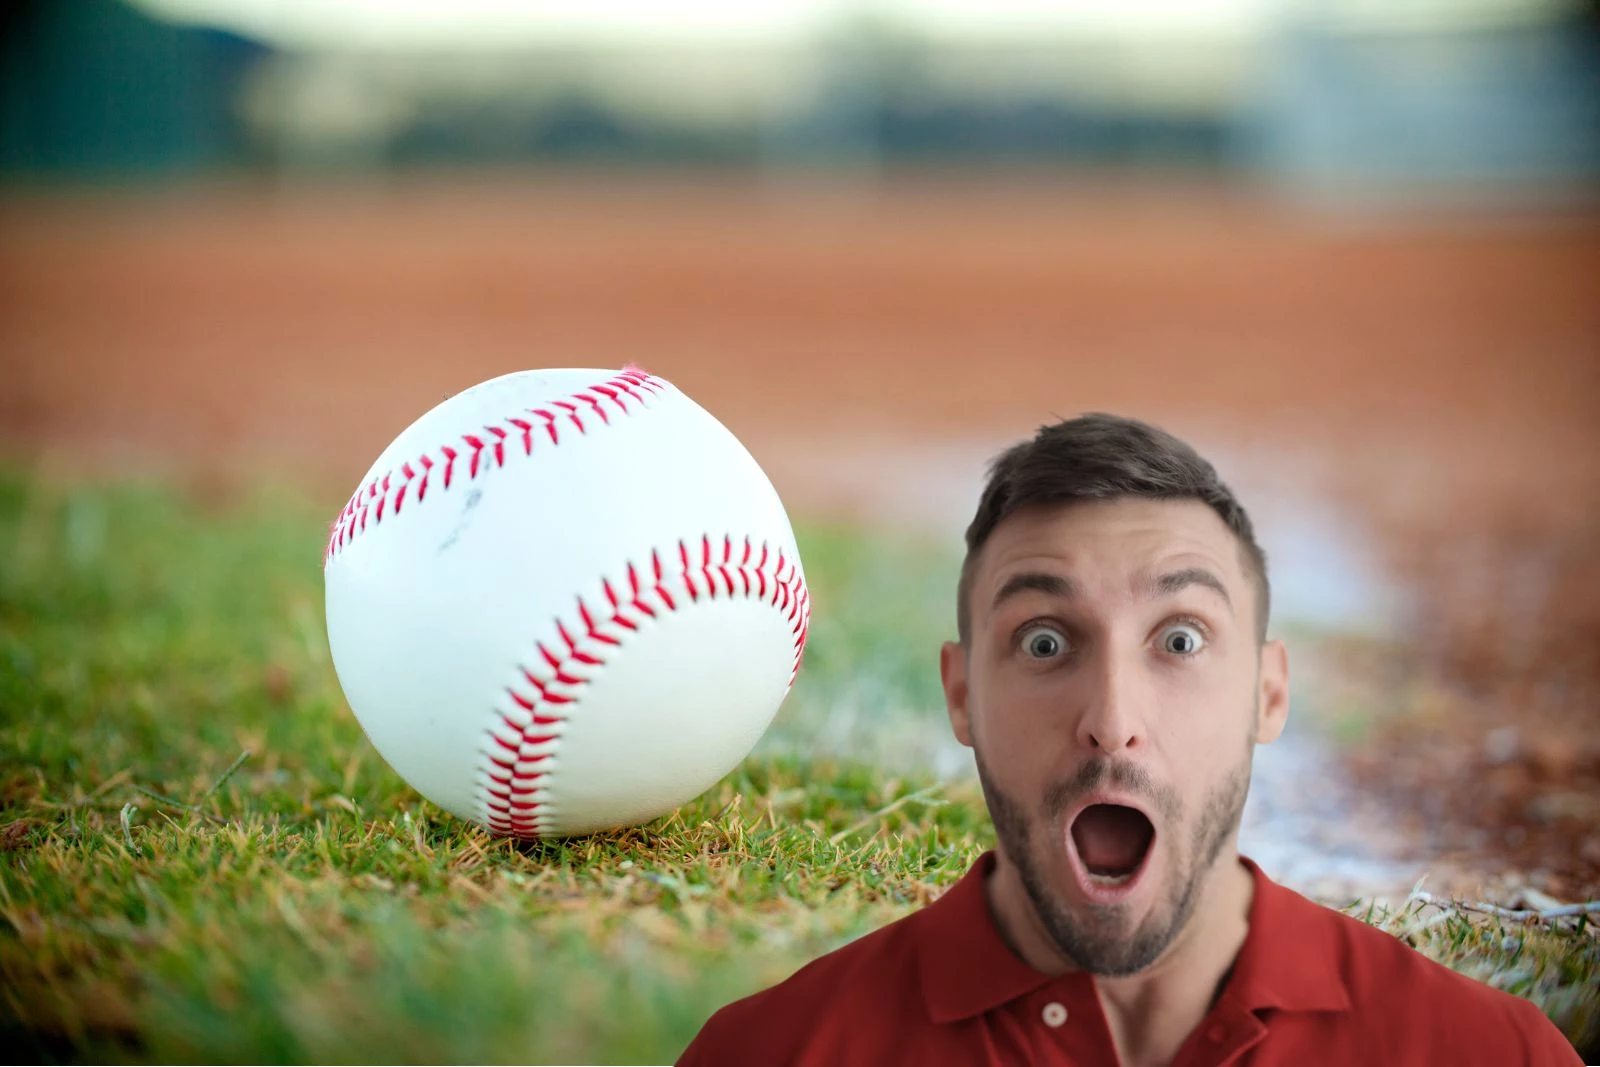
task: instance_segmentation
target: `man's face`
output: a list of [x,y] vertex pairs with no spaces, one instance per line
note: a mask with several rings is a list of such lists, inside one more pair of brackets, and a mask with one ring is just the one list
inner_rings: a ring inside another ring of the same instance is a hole
[[1003,520],[982,549],[971,576],[969,644],[945,646],[941,665],[952,724],[959,740],[973,747],[1003,856],[1014,866],[1042,926],[1065,956],[1092,973],[1123,976],[1144,969],[1158,958],[1186,923],[1220,854],[1231,852],[1248,786],[1253,746],[1277,737],[1287,712],[1286,663],[1280,642],[1259,645],[1255,636],[1255,587],[1247,575],[1238,541],[1212,509],[1200,502],[1129,499],[1025,510]]

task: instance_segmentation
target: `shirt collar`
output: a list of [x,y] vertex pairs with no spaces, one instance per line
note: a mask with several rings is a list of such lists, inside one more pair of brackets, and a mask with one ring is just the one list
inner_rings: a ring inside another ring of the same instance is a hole
[[1023,962],[1003,940],[988,906],[985,882],[997,863],[994,851],[985,852],[959,881],[917,915],[917,939],[921,985],[929,1016],[937,1024],[979,1015],[1039,988],[1052,979]]
[[[1029,993],[1054,980],[1023,962],[1005,943],[990,912],[985,885],[997,862],[993,850],[984,853],[958,882],[917,915],[917,946],[922,992],[931,1020],[938,1024],[976,1016]],[[1272,1009],[1306,1011],[1349,1010],[1351,1005],[1340,974],[1336,915],[1329,910],[1270,880],[1252,860],[1240,857],[1255,881],[1247,935],[1223,994],[1245,1010]]]
[[1255,891],[1250,910],[1250,928],[1224,992],[1249,1010],[1272,1008],[1295,1011],[1348,1011],[1352,1007],[1342,974],[1338,914],[1269,879],[1254,861],[1240,857],[1253,876]]

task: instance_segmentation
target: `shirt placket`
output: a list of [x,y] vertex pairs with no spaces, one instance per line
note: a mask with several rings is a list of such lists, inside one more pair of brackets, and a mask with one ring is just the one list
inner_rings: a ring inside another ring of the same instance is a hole
[[1087,975],[1075,974],[1058,978],[1013,1006],[1023,1015],[1021,1022],[1037,1035],[1034,1045],[1042,1051],[1041,1063],[1082,1066],[1116,1063],[1115,1046],[1091,979]]
[[1179,1051],[1170,1067],[1222,1067],[1242,1063],[1244,1054],[1265,1038],[1267,1028],[1256,1015],[1225,997],[1199,1024]]

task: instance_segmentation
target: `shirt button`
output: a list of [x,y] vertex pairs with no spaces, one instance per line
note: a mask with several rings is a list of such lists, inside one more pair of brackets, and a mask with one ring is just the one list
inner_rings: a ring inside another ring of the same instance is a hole
[[1225,1027],[1219,1023],[1209,1028],[1206,1035],[1208,1040],[1215,1044],[1221,1044],[1227,1035],[1227,1031]]
[[1045,1024],[1052,1028],[1057,1028],[1064,1024],[1068,1017],[1068,1011],[1063,1005],[1057,1002],[1050,1002],[1043,1007],[1042,1018]]

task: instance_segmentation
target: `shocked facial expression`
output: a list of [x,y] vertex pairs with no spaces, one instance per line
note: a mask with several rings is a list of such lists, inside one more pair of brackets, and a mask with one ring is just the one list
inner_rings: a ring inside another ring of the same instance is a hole
[[1281,644],[1256,639],[1255,589],[1237,539],[1214,511],[1201,502],[1128,499],[1025,510],[1002,520],[981,550],[969,580],[969,641],[944,647],[941,665],[952,725],[959,740],[973,747],[1004,860],[1014,868],[1040,925],[1060,952],[1082,969],[1105,975],[1130,975],[1151,965],[1183,931],[1220,856],[1235,840],[1249,779],[1253,745],[1276,738],[1287,714],[1286,665]]

